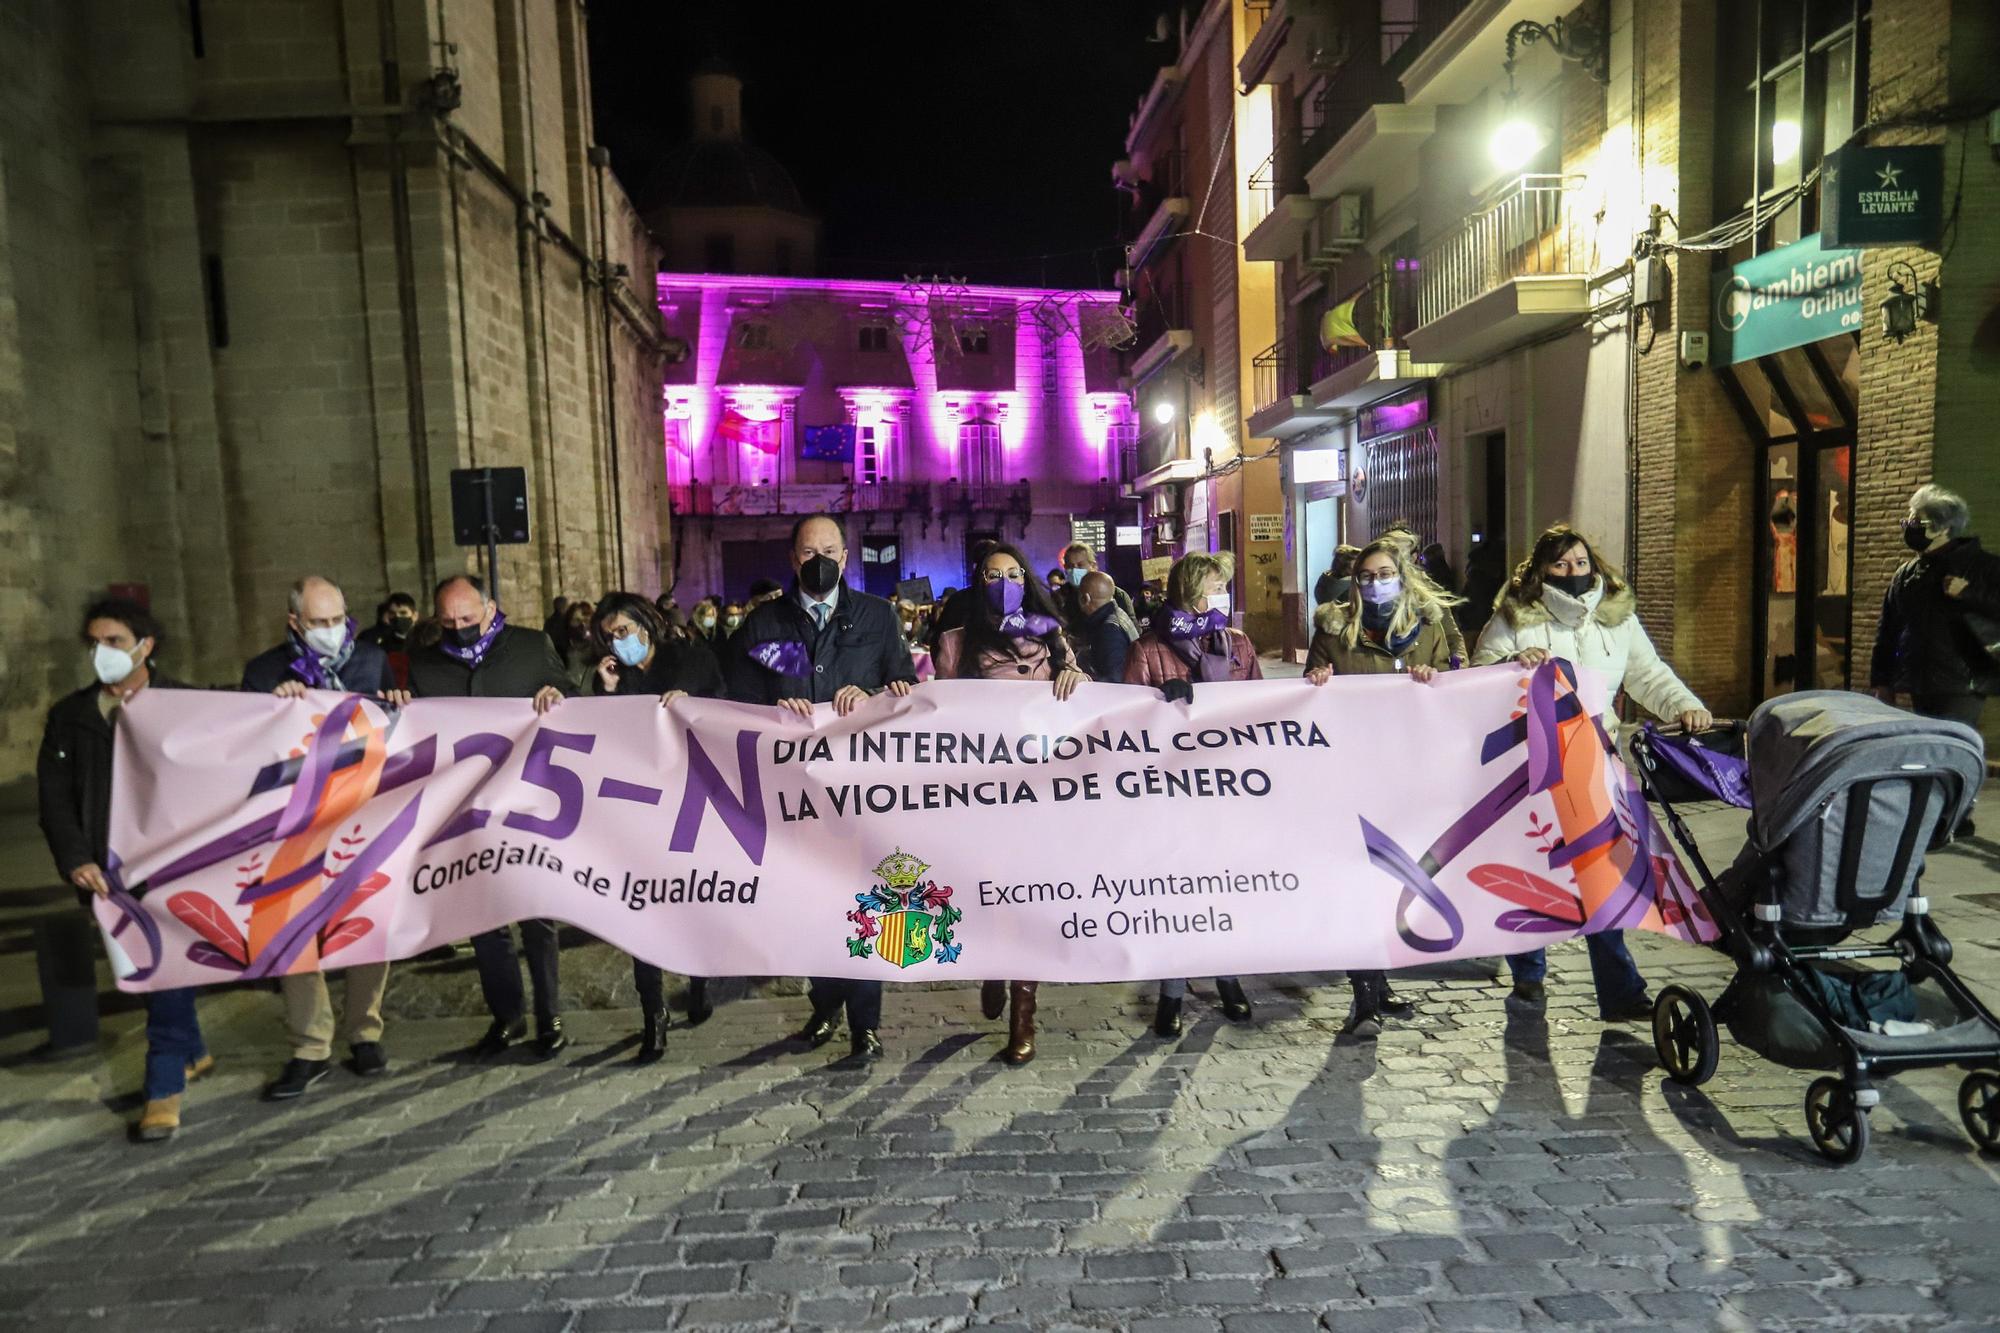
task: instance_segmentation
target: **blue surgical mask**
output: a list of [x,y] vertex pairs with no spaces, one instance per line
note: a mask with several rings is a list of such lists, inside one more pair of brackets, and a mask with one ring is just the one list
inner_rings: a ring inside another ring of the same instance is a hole
[[1080,586],[1089,571],[1083,568],[1070,568],[1065,571],[1070,586]]
[[648,652],[648,645],[642,637],[635,633],[613,641],[612,647],[614,655],[621,664],[630,667],[636,667],[644,660]]

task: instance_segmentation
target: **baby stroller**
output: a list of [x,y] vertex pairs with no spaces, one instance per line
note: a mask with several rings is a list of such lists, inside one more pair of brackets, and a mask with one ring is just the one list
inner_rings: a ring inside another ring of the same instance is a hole
[[[1672,790],[1690,778],[1726,800],[1728,784],[1699,780],[1715,763],[1688,764],[1683,742],[1648,728],[1633,740],[1637,772],[1700,876],[1700,895],[1721,928],[1720,946],[1737,960],[1737,973],[1712,1007],[1692,988],[1671,984],[1657,995],[1653,1023],[1656,1051],[1669,1077],[1692,1087],[1712,1077],[1719,1057],[1718,1024],[1728,1026],[1735,1040],[1788,1067],[1839,1071],[1812,1081],[1804,1103],[1808,1131],[1821,1154],[1842,1165],[1860,1159],[1869,1143],[1869,1111],[1880,1099],[1873,1080],[1908,1069],[1954,1064],[1969,1070],[1959,1091],[1959,1114],[1969,1134],[1985,1150],[2000,1144],[2000,1026],[1951,969],[1952,945],[1928,917],[1928,903],[1918,890],[1926,849],[1956,828],[1971,808],[1985,775],[1983,740],[1967,725],[1911,715],[1866,696],[1832,690],[1789,694],[1760,705],[1747,723],[1749,842],[1718,883],[1673,804]],[[1942,1027],[1869,1019],[1893,1008],[1915,1017],[1913,984],[1934,980],[1956,1015]],[[1857,930],[1896,925],[1882,943],[1843,942]],[[1900,967],[1851,973],[1840,964],[1892,958]]]

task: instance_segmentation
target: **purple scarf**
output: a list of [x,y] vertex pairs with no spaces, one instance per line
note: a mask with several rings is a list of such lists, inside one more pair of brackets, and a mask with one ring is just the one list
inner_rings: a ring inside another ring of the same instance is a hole
[[299,633],[288,629],[287,642],[294,655],[289,664],[290,673],[310,688],[336,690],[343,688],[339,673],[351,658],[355,644],[355,624],[350,616],[346,621],[344,641],[339,651],[330,659],[321,659]]
[[471,646],[461,646],[451,640],[451,630],[445,630],[446,637],[440,640],[439,647],[447,655],[476,670],[492,645],[506,625],[505,612],[496,608],[492,624]]
[[1200,614],[1168,607],[1166,640],[1170,648],[1189,669],[1195,680],[1204,683],[1232,680],[1235,676],[1227,616],[1216,608]]
[[802,676],[810,674],[811,662],[806,645],[798,640],[773,640],[757,643],[748,649],[747,654],[752,660],[777,674],[789,676]]
[[1029,637],[1042,638],[1060,627],[1061,622],[1055,618],[1029,611],[1018,609],[999,618],[996,625],[1000,632],[1016,639]]

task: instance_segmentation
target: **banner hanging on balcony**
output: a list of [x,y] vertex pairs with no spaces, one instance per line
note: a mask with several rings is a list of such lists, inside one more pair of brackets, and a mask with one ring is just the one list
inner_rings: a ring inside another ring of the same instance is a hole
[[97,909],[123,989],[143,990],[394,960],[526,917],[557,918],[661,966],[706,975],[829,975],[900,980],[1020,978],[1083,982],[1371,967],[1521,950],[1620,925],[1706,939],[1714,929],[1597,721],[1598,685],[1553,662],[1530,675],[1510,666],[1454,673],[1426,686],[1398,676],[1201,686],[1189,706],[1134,687],[1087,685],[1062,702],[1044,685],[957,681],[923,684],[905,701],[878,696],[844,720],[706,700],[574,699],[538,718],[525,700],[423,700],[399,711],[325,692],[301,700],[154,688],[129,704],[117,730],[110,872],[117,889]]

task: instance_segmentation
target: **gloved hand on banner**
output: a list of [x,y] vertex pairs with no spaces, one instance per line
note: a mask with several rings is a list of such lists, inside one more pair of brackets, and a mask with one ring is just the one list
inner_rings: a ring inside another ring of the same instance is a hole
[[1192,681],[1184,680],[1172,680],[1163,683],[1160,688],[1164,698],[1170,702],[1193,703]]

